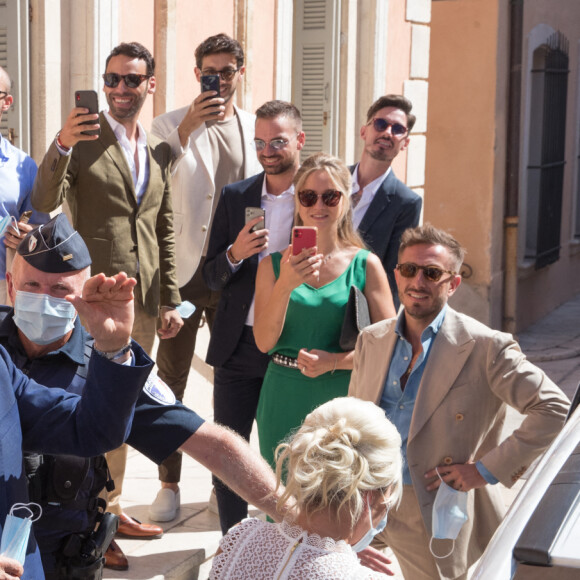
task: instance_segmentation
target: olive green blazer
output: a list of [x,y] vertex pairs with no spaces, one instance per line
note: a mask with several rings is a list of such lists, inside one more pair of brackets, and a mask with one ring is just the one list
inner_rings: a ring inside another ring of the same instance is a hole
[[53,141],[40,166],[32,192],[32,206],[47,212],[57,209],[66,198],[70,208],[74,227],[83,237],[91,253],[93,274],[103,272],[108,276],[123,271],[134,277],[139,273],[137,291],[147,312],[157,317],[159,306],[172,306],[180,303],[175,266],[175,246],[170,184],[171,151],[168,145],[152,135],[146,135],[149,158],[149,179],[147,188],[138,205],[130,169],[123,151],[110,125],[102,113],[100,117],[101,135],[98,140],[77,143],[68,157],[61,155]]

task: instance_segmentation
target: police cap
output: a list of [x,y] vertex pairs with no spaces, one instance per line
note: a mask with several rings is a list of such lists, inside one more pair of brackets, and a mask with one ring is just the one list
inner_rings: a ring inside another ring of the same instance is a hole
[[29,264],[41,271],[49,273],[61,273],[82,270],[91,264],[91,259],[87,246],[78,232],[73,229],[64,213],[60,213],[47,223],[39,226],[27,234],[18,246],[17,251]]

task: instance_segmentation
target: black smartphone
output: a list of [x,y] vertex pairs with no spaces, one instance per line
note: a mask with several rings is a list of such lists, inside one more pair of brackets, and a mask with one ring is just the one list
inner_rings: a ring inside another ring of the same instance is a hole
[[201,75],[201,92],[212,91],[216,91],[218,94],[208,98],[213,98],[216,96],[220,97],[220,78],[218,74],[214,75]]
[[263,219],[253,226],[250,230],[250,232],[254,232],[265,228],[265,210],[259,207],[245,207],[245,221],[246,225],[249,221],[251,221],[257,217],[261,216]]
[[[89,109],[89,113],[97,114],[99,112],[98,101],[98,96],[95,90],[80,90],[75,92],[75,107],[83,107]],[[100,135],[100,127],[99,129],[83,131],[82,134],[87,135]],[[93,125],[99,121],[88,121],[81,123],[84,125]]]

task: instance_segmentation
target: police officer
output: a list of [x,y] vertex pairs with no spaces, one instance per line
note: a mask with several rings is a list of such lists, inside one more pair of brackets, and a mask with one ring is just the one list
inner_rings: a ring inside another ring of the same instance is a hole
[[[81,236],[73,230],[64,215],[60,214],[47,224],[30,233],[19,246],[12,270],[7,278],[9,294],[14,302],[14,309],[2,308],[0,327],[0,344],[6,348],[15,364],[29,375],[50,386],[61,386],[72,392],[83,392],[94,341],[74,314],[65,319],[60,310],[65,294],[80,294],[83,283],[89,275],[90,257]],[[107,484],[108,474],[104,457],[87,460],[70,457],[36,455],[27,457],[31,496],[43,506],[43,515],[33,526],[40,549],[46,576],[50,579],[85,578],[101,578],[103,561],[98,552],[87,558],[81,557],[105,507],[97,495]],[[244,495],[270,513],[274,513],[275,498],[264,499],[275,486],[275,478],[259,457],[232,434],[217,426],[205,423],[200,417],[177,401],[169,388],[155,376],[150,376],[138,400],[128,443],[157,463],[180,448],[214,471],[221,474]],[[116,555],[115,564],[121,566],[128,564]]]

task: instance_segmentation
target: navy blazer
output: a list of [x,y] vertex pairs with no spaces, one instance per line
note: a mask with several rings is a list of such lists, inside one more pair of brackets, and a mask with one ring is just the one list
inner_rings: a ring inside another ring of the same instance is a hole
[[[398,252],[401,236],[405,229],[412,227],[416,227],[419,223],[422,205],[422,198],[399,180],[391,170],[377,191],[360,224],[358,230],[365,243],[380,259],[387,274],[396,309],[399,307],[399,302],[394,272],[398,259]],[[354,172],[356,165],[350,167],[351,173]]]
[[255,283],[259,261],[257,253],[244,260],[237,271],[232,272],[226,256],[227,249],[236,239],[240,231],[245,225],[245,207],[261,207],[261,196],[265,174],[264,172],[244,180],[224,187],[217,207],[212,226],[207,254],[203,269],[203,276],[209,288],[221,293],[205,362],[213,366],[223,366],[232,355],[239,342],[255,292]]

